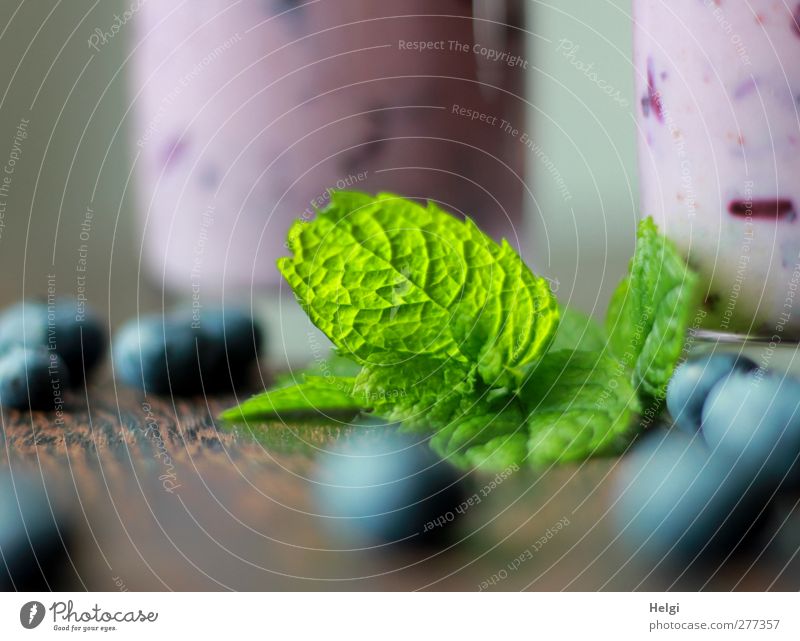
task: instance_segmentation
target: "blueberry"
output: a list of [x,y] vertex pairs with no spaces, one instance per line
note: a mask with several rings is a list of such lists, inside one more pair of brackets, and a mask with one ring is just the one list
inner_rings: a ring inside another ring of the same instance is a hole
[[0,315],[0,350],[13,346],[26,344],[34,347],[42,346],[43,341],[46,345],[48,324],[46,304],[37,301],[25,301],[14,305],[2,311]]
[[723,558],[758,529],[765,502],[765,494],[760,486],[751,484],[747,476],[712,454],[699,438],[674,430],[648,434],[623,461],[615,481],[615,518],[632,554],[641,547],[645,555],[655,560],[708,561]]
[[25,475],[2,472],[0,478],[0,590],[43,591],[63,587],[70,570],[69,547],[73,539],[71,523],[61,517],[60,511],[54,507],[45,491],[40,478]]
[[182,396],[202,393],[202,373],[198,355],[204,351],[202,338],[197,331],[193,330],[188,319],[154,314],[133,319],[124,325],[114,337],[112,355],[115,374],[125,384],[153,394],[171,394]]
[[38,301],[26,301],[10,307],[0,315],[0,350],[8,349],[11,345],[23,345],[30,348],[47,347],[60,355],[69,371],[70,379],[74,385],[80,385],[100,361],[105,351],[107,339],[102,323],[93,311],[73,298],[58,298],[49,305]]
[[9,347],[0,357],[0,406],[18,409],[51,409],[63,403],[63,392],[69,385],[69,374],[65,364],[59,355],[44,348],[30,349],[17,345]]
[[81,305],[74,299],[63,298],[57,300],[54,306],[56,350],[64,360],[69,370],[71,378],[75,384],[80,384],[85,380],[101,361],[106,351],[108,339],[104,325],[99,316],[89,306]]
[[778,482],[785,479],[789,485],[800,481],[800,385],[800,381],[768,373],[760,377],[750,374],[737,373],[720,382],[709,394],[703,409],[703,433],[711,449],[718,448],[720,454],[732,461],[738,461],[747,466],[753,475],[766,476]]
[[451,539],[459,514],[457,509],[466,498],[465,486],[456,470],[433,454],[428,445],[398,434],[395,428],[369,430],[334,451],[321,456],[317,494],[319,509],[330,528],[373,544],[401,543],[405,545],[440,544]]
[[247,380],[251,365],[257,361],[263,341],[263,332],[260,324],[242,309],[232,307],[216,310],[204,310],[199,320],[199,327],[210,345],[217,345],[224,352],[220,358],[222,367],[233,383],[237,385]]
[[708,394],[714,385],[733,371],[747,371],[756,369],[757,365],[748,358],[731,353],[707,355],[691,359],[677,368],[668,386],[666,400],[668,409],[678,428],[690,434],[700,429],[703,404]]
[[205,311],[198,319],[191,314],[178,311],[163,315],[155,314],[134,319],[123,326],[115,336],[113,354],[115,373],[123,383],[156,394],[170,394],[184,396],[230,391],[248,380],[251,366],[257,356],[257,346],[261,340],[261,329],[248,315],[235,310]]

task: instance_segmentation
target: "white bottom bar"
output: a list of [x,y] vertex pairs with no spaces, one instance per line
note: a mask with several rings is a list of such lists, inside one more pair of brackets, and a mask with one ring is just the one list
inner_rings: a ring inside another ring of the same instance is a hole
[[20,594],[0,594],[0,639],[103,636],[118,639],[199,638],[203,639],[278,638],[367,640],[371,641],[443,638],[474,639],[562,638],[582,634],[591,639],[699,638],[799,639],[797,593],[627,593],[486,593],[106,593]]

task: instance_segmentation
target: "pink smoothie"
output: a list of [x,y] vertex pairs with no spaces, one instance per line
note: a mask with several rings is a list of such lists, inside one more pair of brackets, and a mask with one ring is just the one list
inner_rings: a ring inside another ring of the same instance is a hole
[[[190,1],[148,0],[136,15],[132,102],[137,204],[144,226],[143,257],[152,274],[178,292],[271,286],[280,281],[274,260],[285,253],[285,233],[293,220],[313,214],[313,205],[324,206],[332,188],[398,192],[404,196],[435,199],[451,210],[469,215],[490,232],[518,244],[523,184],[522,145],[498,129],[502,119],[522,127],[523,104],[520,95],[527,62],[519,55],[524,39],[517,29],[488,30],[499,37],[476,43],[469,0],[408,1],[326,0],[307,2],[284,0],[196,0]],[[508,21],[520,20],[513,11]]]
[[640,103],[638,123],[642,213],[653,216],[704,277],[709,326],[722,331],[800,337],[800,133],[800,2],[767,0],[634,0],[636,85]]

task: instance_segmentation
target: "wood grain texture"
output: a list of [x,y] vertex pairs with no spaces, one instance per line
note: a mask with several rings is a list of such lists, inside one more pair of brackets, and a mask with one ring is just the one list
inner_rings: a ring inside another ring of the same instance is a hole
[[[765,547],[720,567],[703,570],[655,566],[634,555],[618,538],[608,514],[610,481],[616,461],[596,461],[538,476],[520,470],[466,514],[461,539],[446,550],[385,548],[367,550],[344,537],[331,520],[317,515],[314,452],[325,447],[346,428],[307,424],[273,424],[258,441],[245,431],[220,430],[213,417],[233,401],[232,397],[187,399],[147,398],[107,383],[71,397],[61,421],[54,413],[3,412],[4,453],[2,467],[41,478],[61,516],[63,530],[73,532],[63,579],[51,587],[99,590],[477,590],[493,577],[504,576],[492,590],[800,589],[800,563],[797,558],[799,523],[796,497],[787,497],[771,519]],[[565,517],[570,524],[533,554],[527,553],[552,525]],[[491,476],[473,475],[470,480],[477,489],[492,481]]]

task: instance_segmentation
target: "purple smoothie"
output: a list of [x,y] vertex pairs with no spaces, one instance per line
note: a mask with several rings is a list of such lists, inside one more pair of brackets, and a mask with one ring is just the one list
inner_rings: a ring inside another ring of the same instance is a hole
[[[271,286],[280,282],[274,260],[285,253],[285,234],[293,219],[312,215],[314,205],[324,206],[333,188],[396,192],[409,197],[434,199],[453,211],[469,215],[492,234],[519,244],[524,174],[522,145],[497,127],[503,119],[523,126],[522,82],[527,64],[522,58],[523,34],[514,28],[500,28],[498,54],[491,54],[493,42],[476,42],[469,0],[382,2],[359,0],[322,0],[307,3],[284,0],[198,0],[191,2],[148,0],[136,15],[137,38],[132,58],[134,81],[132,99],[137,205],[143,224],[143,257],[153,276],[178,292]],[[512,23],[520,19],[514,11],[507,19]]]
[[639,157],[642,213],[654,217],[703,277],[708,326],[723,331],[797,338],[800,334],[800,158],[800,3],[769,0],[634,0],[635,59],[639,112]]

